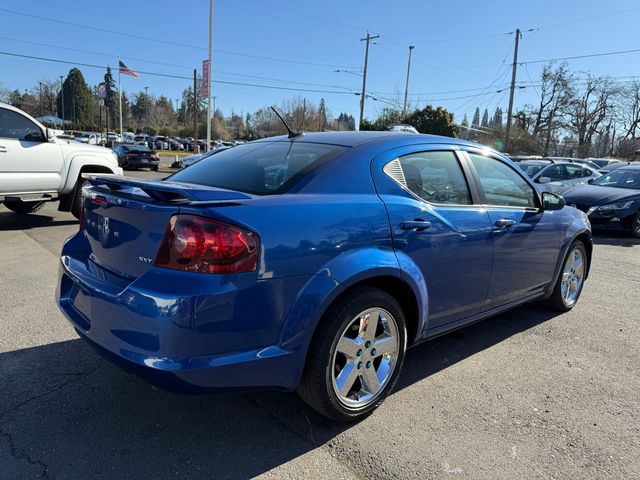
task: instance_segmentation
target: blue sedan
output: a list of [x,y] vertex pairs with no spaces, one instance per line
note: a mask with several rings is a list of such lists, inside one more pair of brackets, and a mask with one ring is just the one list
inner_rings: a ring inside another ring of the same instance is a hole
[[61,256],[57,302],[77,332],[107,358],[165,388],[186,392],[236,391],[258,389],[297,390],[309,405],[331,419],[346,421],[362,418],[382,403],[398,379],[408,347],[527,302],[543,300],[559,311],[568,311],[577,303],[589,271],[592,249],[590,225],[584,212],[564,206],[564,199],[539,189],[518,167],[498,153],[461,140],[426,135],[386,132],[336,132],[277,137],[249,143],[215,154],[159,182],[124,177],[90,176],[85,192],[80,230],[65,243]]

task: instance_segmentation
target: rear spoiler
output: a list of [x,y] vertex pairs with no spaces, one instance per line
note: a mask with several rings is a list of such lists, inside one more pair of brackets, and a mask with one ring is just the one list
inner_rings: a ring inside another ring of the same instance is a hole
[[240,192],[213,187],[175,182],[153,180],[149,181],[144,179],[116,175],[83,173],[81,177],[85,179],[93,186],[110,188],[114,193],[120,192],[125,193],[127,189],[136,188],[140,189],[153,200],[161,202],[178,203],[202,203],[221,202],[233,200],[241,200],[252,199],[250,195]]

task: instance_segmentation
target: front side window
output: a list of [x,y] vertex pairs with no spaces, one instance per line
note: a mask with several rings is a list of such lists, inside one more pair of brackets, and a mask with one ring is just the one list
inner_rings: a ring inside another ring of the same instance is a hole
[[536,194],[533,188],[513,169],[508,165],[494,158],[484,156],[479,154],[469,153],[470,160],[478,174],[480,183],[485,193],[486,201],[488,205],[536,208]]
[[0,108],[0,137],[5,138],[9,138],[26,141],[44,141],[44,138],[41,129],[31,121],[22,115],[11,110]]
[[594,181],[592,185],[597,185],[611,187],[635,189],[640,189],[640,171],[636,170],[626,170],[616,170],[606,174]]
[[454,152],[448,151],[430,151],[411,154],[399,158],[407,188],[417,196],[431,203],[446,204],[457,204],[468,205],[472,203],[468,187],[462,169]]

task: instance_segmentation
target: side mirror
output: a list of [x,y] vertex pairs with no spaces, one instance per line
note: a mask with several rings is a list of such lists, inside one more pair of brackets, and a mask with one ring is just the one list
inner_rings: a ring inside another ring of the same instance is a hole
[[548,192],[543,192],[542,195],[543,210],[560,210],[566,206],[566,202],[564,198],[558,195]]
[[593,178],[589,178],[587,181],[588,184],[592,184],[593,183],[595,179]]
[[538,183],[543,184],[549,183],[551,182],[551,178],[550,177],[546,177],[542,176],[543,177],[539,177],[537,181]]
[[46,128],[45,133],[45,137],[48,142],[51,142],[55,137],[55,133],[52,129],[48,128]]

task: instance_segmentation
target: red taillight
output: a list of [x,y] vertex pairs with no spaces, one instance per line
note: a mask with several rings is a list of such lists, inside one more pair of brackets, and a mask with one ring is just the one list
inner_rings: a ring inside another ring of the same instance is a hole
[[227,274],[256,271],[259,253],[259,238],[253,233],[241,228],[208,218],[191,215],[177,215],[172,217],[154,262],[156,266],[192,272]]

